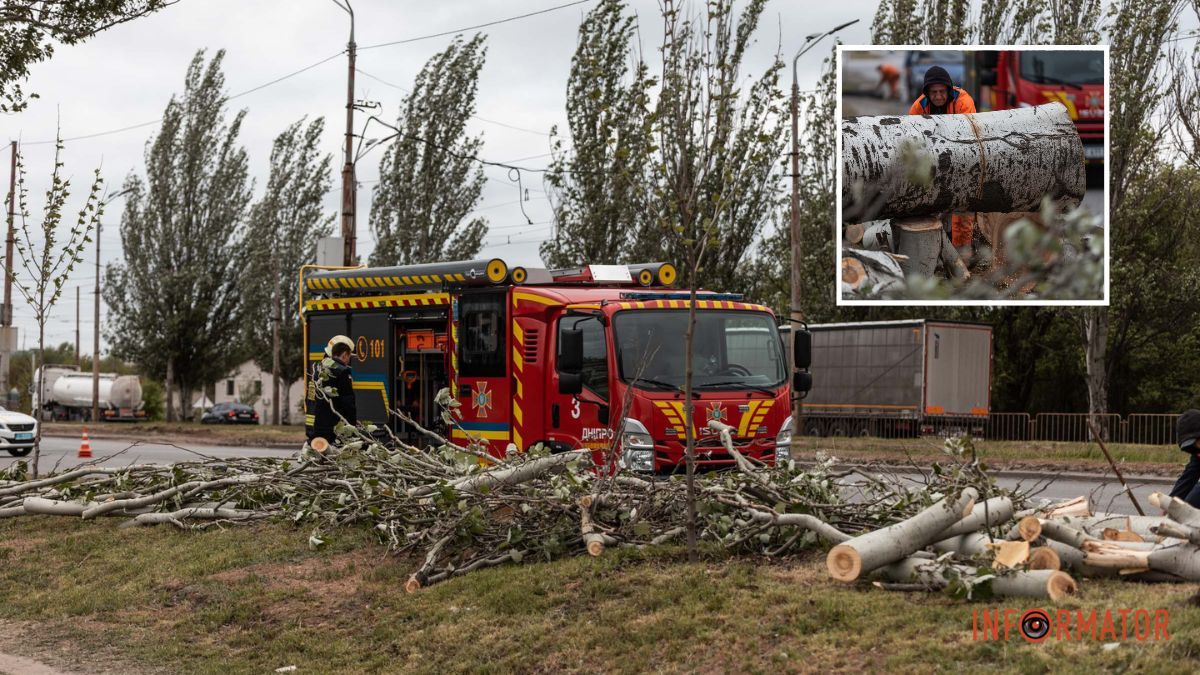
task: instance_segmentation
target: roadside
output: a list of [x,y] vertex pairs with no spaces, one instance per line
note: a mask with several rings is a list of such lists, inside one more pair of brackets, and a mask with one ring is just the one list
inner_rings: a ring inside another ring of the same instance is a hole
[[304,427],[297,425],[286,426],[256,425],[206,425],[189,422],[104,423],[96,425],[84,425],[79,423],[49,422],[43,425],[43,436],[79,438],[85,426],[90,438],[99,438],[129,440],[150,440],[181,444],[193,444],[292,449],[298,448],[304,441]]
[[[1072,443],[1041,441],[998,441],[974,440],[977,455],[992,471],[1029,472],[1049,475],[1065,472],[1112,475],[1112,470],[1099,446],[1093,443]],[[925,469],[935,462],[946,463],[950,458],[943,450],[944,439],[928,437],[912,439],[848,438],[825,438],[803,437],[793,442],[793,456],[799,460],[814,460],[819,452],[834,456],[844,463],[877,463],[902,467],[916,465]],[[1186,457],[1174,447],[1114,444],[1107,447],[1118,467],[1127,478],[1135,476],[1175,477],[1182,471]]]
[[716,671],[924,671],[931,663],[953,664],[956,670],[993,669],[1001,651],[1013,671],[1044,670],[1065,664],[1081,672],[1139,669],[1149,672],[1188,672],[1200,632],[1200,608],[1188,603],[1200,584],[1159,586],[1085,580],[1064,609],[1167,608],[1171,639],[1163,643],[1101,640],[1031,644],[1016,636],[1005,642],[984,642],[972,638],[972,613],[1002,607],[1023,611],[1046,601],[966,602],[937,594],[899,597],[866,584],[836,586],[828,577],[822,551],[786,559],[708,557],[700,564],[687,564],[681,550],[611,551],[600,557],[497,567],[408,594],[402,588],[414,561],[385,555],[370,533],[350,528],[327,533],[323,551],[308,549],[308,529],[273,523],[188,533],[166,528],[119,528],[118,523],[35,517],[0,521],[0,617],[21,630],[20,652],[5,644],[5,651],[84,671],[268,673],[294,665],[297,672],[438,672],[486,669],[499,671],[614,672],[711,670]]

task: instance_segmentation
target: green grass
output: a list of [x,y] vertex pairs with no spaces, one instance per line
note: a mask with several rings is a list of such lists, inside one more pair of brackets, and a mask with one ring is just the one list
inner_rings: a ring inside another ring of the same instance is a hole
[[324,551],[307,549],[307,532],[277,523],[185,534],[171,529],[119,529],[116,521],[88,522],[65,518],[33,517],[0,521],[0,619],[23,622],[27,635],[47,652],[76,653],[87,664],[105,664],[112,670],[160,670],[189,673],[260,673],[295,664],[300,672],[593,671],[902,671],[997,669],[1015,672],[1140,670],[1146,672],[1190,672],[1190,660],[1200,658],[1200,609],[1186,602],[1198,585],[1150,586],[1114,581],[1083,581],[1080,594],[1065,603],[1069,608],[1168,608],[1172,640],[1162,643],[1126,642],[1109,652],[1099,642],[1027,644],[1018,636],[1007,642],[972,641],[972,610],[1043,606],[1039,601],[968,603],[937,594],[903,594],[834,583],[826,576],[822,553],[781,561],[715,558],[689,565],[677,549],[647,553],[610,551],[601,556],[483,570],[409,595],[401,587],[414,566],[412,560],[385,556],[366,531],[347,530],[332,534]]
[[198,441],[219,444],[231,444],[252,446],[268,444],[288,443],[301,444],[304,438],[304,428],[300,425],[246,425],[202,424],[191,422],[165,422],[105,423],[97,425],[85,425],[78,423],[53,422],[44,424],[43,433],[78,437],[86,426],[92,438],[145,439],[159,439],[185,443]]
[[[1108,470],[1109,465],[1100,447],[1094,443],[1076,443],[1041,441],[1001,441],[975,440],[975,445],[979,458],[997,467],[1013,465],[1061,465],[1065,468],[1077,467],[1082,470]],[[940,438],[890,439],[851,437],[803,437],[793,442],[794,451],[801,457],[811,457],[818,451],[825,451],[845,461],[883,460],[900,461],[910,456],[921,461],[944,460],[948,457],[940,451],[944,442]],[[1175,471],[1181,470],[1186,457],[1174,447],[1125,444],[1108,444],[1108,449],[1114,460],[1131,472],[1160,470]]]

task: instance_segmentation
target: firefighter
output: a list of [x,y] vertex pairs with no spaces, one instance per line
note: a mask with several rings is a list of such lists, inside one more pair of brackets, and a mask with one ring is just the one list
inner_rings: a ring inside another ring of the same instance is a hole
[[1189,461],[1170,493],[1170,497],[1178,497],[1194,507],[1200,508],[1200,449],[1200,410],[1190,409],[1183,412],[1177,420],[1177,442],[1181,450],[1189,455]]
[[[965,114],[977,112],[974,101],[966,91],[954,85],[947,71],[940,66],[929,67],[924,76],[922,94],[914,101],[909,110],[909,115]],[[951,218],[951,240],[956,249],[961,249],[970,246],[972,242],[975,219],[973,214],[953,214]]]
[[349,364],[353,353],[353,342],[345,335],[337,335],[330,339],[325,349],[325,358],[315,365],[309,379],[306,401],[312,424],[305,429],[309,441],[319,437],[335,445],[337,437],[334,429],[342,420],[351,425],[357,424],[356,402],[353,386],[352,372]]
[[900,99],[899,86],[901,75],[900,70],[894,65],[888,63],[884,63],[877,66],[877,70],[881,73],[881,78],[876,87],[877,92],[887,83],[889,90],[887,98],[892,99]]

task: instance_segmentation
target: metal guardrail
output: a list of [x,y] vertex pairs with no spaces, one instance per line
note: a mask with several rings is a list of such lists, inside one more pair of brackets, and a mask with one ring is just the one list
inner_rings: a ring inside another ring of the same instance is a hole
[[[989,440],[1022,441],[1092,442],[1092,435],[1088,427],[1089,413],[1027,413],[993,412],[985,417],[926,416],[921,419],[896,417],[860,416],[805,415],[802,428],[805,436],[902,438],[924,435],[945,436],[962,433]],[[1114,412],[1095,416],[1105,442],[1147,445],[1174,445],[1177,414],[1131,414],[1123,418]]]

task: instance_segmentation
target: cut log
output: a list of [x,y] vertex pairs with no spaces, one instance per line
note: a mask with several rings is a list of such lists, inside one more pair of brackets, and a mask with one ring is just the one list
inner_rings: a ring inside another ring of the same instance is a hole
[[893,248],[891,232],[891,220],[880,220],[878,221],[870,221],[864,223],[865,229],[862,240],[859,246],[864,249],[893,252]]
[[843,284],[850,287],[852,289],[857,290],[867,278],[867,273],[865,267],[858,259],[851,257],[844,257],[842,260],[841,272]]
[[863,240],[865,232],[865,228],[864,224],[858,223],[851,223],[845,225],[843,229],[843,235],[846,242],[852,245],[860,245]]
[[[873,251],[849,247],[843,250],[843,259],[852,258],[861,263],[870,284],[870,289],[872,298],[890,291],[903,289],[905,285],[904,274],[901,264],[908,260],[903,256],[883,251]],[[842,284],[842,296],[855,296],[858,288]]]
[[602,534],[595,531],[594,523],[591,517],[591,510],[593,499],[592,495],[586,495],[577,500],[580,508],[581,532],[588,554],[596,558],[604,552],[606,541],[606,537]]
[[1033,549],[1030,553],[1028,561],[1028,567],[1032,570],[1057,570],[1061,569],[1061,561],[1057,552],[1051,546],[1040,546]]
[[1169,497],[1162,493],[1152,493],[1150,497],[1151,503],[1164,510],[1166,516],[1177,523],[1200,528],[1200,509],[1196,509],[1177,497]]
[[1013,519],[1014,507],[1012,500],[1008,497],[994,497],[974,506],[970,515],[947,528],[940,536],[944,539],[977,532],[985,528],[990,528]]
[[1154,532],[1160,536],[1181,539],[1195,545],[1200,545],[1200,528],[1193,527],[1173,522],[1165,522],[1154,528]]
[[953,244],[951,240],[943,230],[940,254],[940,258],[949,275],[955,279],[962,281],[968,280],[971,275],[957,248]]
[[1088,499],[1084,496],[1080,496],[1072,499],[1054,504],[1041,511],[1041,518],[1074,517],[1084,517],[1093,515]]
[[[964,115],[853,117],[842,120],[842,222],[860,222],[874,218],[895,218],[955,212],[1009,212],[1038,210],[1047,195],[1062,208],[1079,204],[1085,192],[1084,152],[1075,123],[1060,102],[1033,107]],[[917,168],[927,165],[928,173]]]
[[[451,485],[455,490],[466,492],[475,492],[523,483],[547,474],[563,470],[571,461],[585,461],[590,462],[591,450],[575,450],[528,461],[513,467],[489,471],[455,481]],[[436,485],[421,485],[407,490],[407,495],[411,497],[429,496],[441,488]]]
[[1048,539],[1060,542],[1074,548],[1082,550],[1085,543],[1089,541],[1096,541],[1096,538],[1079,529],[1059,520],[1041,519],[1040,524],[1040,533]]
[[988,552],[988,547],[991,542],[985,534],[978,532],[972,532],[955,536],[932,543],[933,549],[938,553],[952,553],[960,557],[974,557],[981,556]]
[[[1068,517],[1059,519],[1063,523],[1080,530],[1096,538],[1103,538],[1105,529],[1134,533],[1144,540],[1149,540],[1155,537],[1152,528],[1168,520],[1161,516],[1129,516],[1118,514],[1099,513],[1089,517]],[[1127,541],[1129,535],[1124,535]]]
[[967,516],[978,495],[974,488],[966,488],[955,498],[947,497],[905,521],[858,536],[831,549],[827,557],[827,567],[832,577],[841,581],[851,582],[868,572],[901,559],[937,540],[940,534],[957,521]]
[[[990,581],[993,594],[1004,597],[1020,597],[1047,598],[1056,602],[1077,591],[1077,585],[1069,575],[1057,570],[1031,570],[1027,571],[1013,571],[998,575]],[[879,573],[886,581],[894,583],[920,583],[932,590],[939,590],[948,586],[947,572],[965,580],[974,580],[978,576],[973,568],[959,565],[947,565],[920,558],[907,558],[879,569]]]
[[1030,545],[1028,541],[1000,541],[993,544],[991,546],[995,552],[994,562],[999,567],[1015,568],[1025,563],[1030,558]]
[[940,220],[934,217],[915,217],[892,220],[893,241],[896,253],[907,258],[900,265],[906,275],[917,275],[928,277],[933,275],[942,253],[942,241],[944,234]]
[[1019,521],[1016,527],[1019,538],[1029,542],[1037,540],[1042,535],[1042,523],[1036,516],[1026,516]]
[[1056,603],[1069,595],[1075,594],[1078,589],[1077,583],[1066,573],[1056,570],[1045,569],[1019,572],[999,576],[992,580],[992,590],[997,596],[1010,597],[1048,598]]

